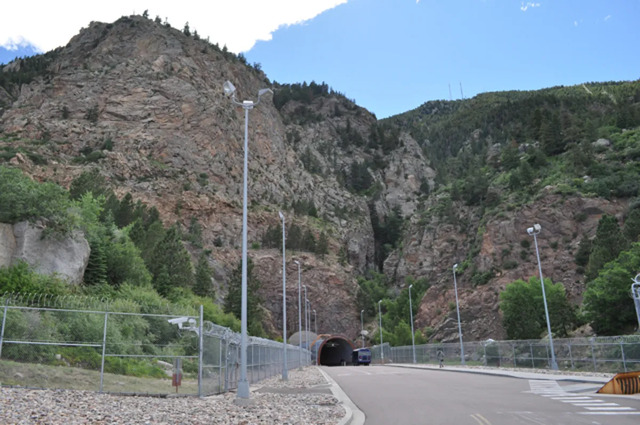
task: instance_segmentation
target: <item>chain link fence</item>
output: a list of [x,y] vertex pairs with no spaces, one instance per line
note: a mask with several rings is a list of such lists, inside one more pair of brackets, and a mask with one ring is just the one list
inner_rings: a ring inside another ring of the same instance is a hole
[[[560,370],[587,371],[614,373],[640,370],[640,335],[627,335],[627,336],[553,339],[556,361]],[[465,364],[515,368],[550,368],[551,358],[550,346],[546,340],[524,340],[502,341],[487,340],[480,342],[463,342]],[[438,363],[437,353],[441,350],[444,354],[445,364],[461,364],[461,348],[459,343],[415,345],[415,363]],[[391,347],[387,343],[372,347],[372,361],[390,363],[414,363],[414,346]]]
[[[62,300],[55,298],[49,300],[16,298],[4,295],[0,301],[0,385],[33,388],[87,390],[113,393],[167,395],[173,393],[204,396],[234,390],[240,377],[240,365],[241,335],[227,328],[202,320],[202,307],[199,315],[170,311],[154,312],[135,312],[115,311],[118,307],[126,311],[127,304],[109,305],[104,301],[83,299],[78,297]],[[249,336],[247,346],[247,379],[250,384],[283,373],[284,343]],[[310,351],[303,349],[301,354],[298,346],[286,345],[288,370],[308,365],[311,361]],[[164,310],[157,306],[152,310]]]

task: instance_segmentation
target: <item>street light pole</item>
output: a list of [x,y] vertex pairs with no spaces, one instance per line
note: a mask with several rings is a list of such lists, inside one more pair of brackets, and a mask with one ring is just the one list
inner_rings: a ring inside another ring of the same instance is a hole
[[632,296],[634,300],[634,303],[636,311],[638,323],[638,331],[640,334],[640,274],[637,274],[634,279],[632,279],[634,283],[632,284],[631,289]]
[[379,310],[379,320],[380,336],[381,356],[382,363],[384,363],[384,359],[383,340],[382,321],[381,310],[381,301],[383,300],[379,300],[378,304]]
[[286,306],[286,256],[285,243],[286,239],[285,230],[285,217],[282,212],[279,211],[279,215],[282,221],[282,255],[283,259],[282,266],[283,284],[282,288],[283,296],[283,361],[282,380],[284,381],[288,380],[287,363],[287,329]]
[[244,146],[243,181],[243,217],[242,240],[242,272],[241,295],[241,342],[240,377],[238,381],[237,398],[244,399],[249,399],[250,394],[249,389],[249,384],[247,378],[247,347],[248,343],[247,332],[247,197],[248,187],[247,183],[248,173],[248,127],[249,111],[260,103],[261,96],[269,92],[272,93],[271,89],[261,89],[258,93],[258,98],[256,102],[249,100],[240,102],[236,99],[235,94],[236,89],[231,82],[226,81],[223,86],[224,92],[226,96],[230,97],[234,104],[242,107],[245,111]]
[[294,262],[298,267],[298,313],[299,335],[299,369],[302,370],[302,342],[301,307],[301,265],[298,260],[294,260]]
[[539,234],[541,230],[541,226],[538,224],[534,224],[534,226],[527,229],[527,234],[534,236],[534,242],[535,246],[538,265],[541,284],[543,297],[548,334],[551,354],[551,368],[554,370],[558,370],[558,366],[556,362],[555,354],[551,329],[548,309],[543,278],[540,259],[538,246],[537,241],[537,234]]
[[461,364],[465,366],[465,361],[463,341],[461,327],[461,322],[459,309],[459,305],[457,287],[456,270],[459,264],[454,264],[453,269],[454,282],[454,286],[456,301],[456,306],[458,322],[459,336],[460,341],[461,359]]
[[307,324],[308,326],[307,317],[307,289],[306,285],[303,285],[304,292],[304,296],[305,306],[304,304],[305,312],[305,343],[307,350],[309,350],[308,339]]
[[361,334],[362,344],[362,348],[364,348],[364,335],[363,330],[364,332],[363,325],[363,316],[364,310],[365,309],[361,310]]
[[313,309],[314,319],[315,331],[316,337],[317,335],[317,320],[316,311],[317,310]]
[[409,292],[410,312],[411,331],[412,337],[412,343],[413,361],[414,365],[416,362],[415,341],[414,326],[413,321],[412,310],[412,306],[411,289],[413,285],[409,285]]
[[[309,334],[311,331],[311,314],[312,310],[311,307],[312,307],[310,302],[311,301],[307,300],[308,314],[308,328],[307,330]],[[308,342],[313,342],[311,341],[310,341]]]

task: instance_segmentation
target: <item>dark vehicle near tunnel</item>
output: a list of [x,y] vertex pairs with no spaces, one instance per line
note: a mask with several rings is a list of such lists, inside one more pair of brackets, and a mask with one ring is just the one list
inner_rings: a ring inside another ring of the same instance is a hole
[[353,350],[352,355],[352,364],[357,366],[362,364],[369,365],[371,361],[371,353],[370,349],[366,348],[361,348],[359,349]]

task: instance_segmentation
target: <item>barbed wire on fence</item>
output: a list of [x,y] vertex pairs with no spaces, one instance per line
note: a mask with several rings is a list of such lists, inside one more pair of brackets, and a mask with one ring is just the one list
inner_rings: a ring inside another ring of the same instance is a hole
[[25,293],[5,291],[0,297],[0,306],[6,305],[41,308],[64,309],[91,310],[117,312],[129,312],[137,307],[143,311],[155,311],[170,315],[195,315],[195,309],[186,306],[174,304],[168,302],[160,304],[147,304],[136,301],[127,300],[76,294],[67,294],[63,295],[40,293]]

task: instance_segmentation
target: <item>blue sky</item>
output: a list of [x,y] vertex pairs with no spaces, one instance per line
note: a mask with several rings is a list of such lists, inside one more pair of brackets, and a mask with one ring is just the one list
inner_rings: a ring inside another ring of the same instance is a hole
[[[161,1],[151,5],[148,15],[166,18],[175,28],[182,28],[186,21],[203,36],[244,54],[250,63],[260,63],[270,80],[282,83],[323,81],[382,118],[410,110],[429,100],[461,98],[461,85],[465,99],[486,91],[526,90],[596,81],[636,80],[640,78],[640,0],[543,0],[531,2],[498,0],[214,0],[211,14],[203,13],[201,4],[187,0],[176,7]],[[41,50],[48,50],[65,43],[92,20],[110,22],[121,16],[144,11],[144,2],[131,1],[104,6],[66,23],[65,9],[59,6],[48,13],[57,14],[58,41],[53,42],[51,33],[38,39],[27,23],[21,22],[8,37],[0,27],[0,46],[19,48],[9,51],[0,48],[0,62],[6,62],[15,55],[22,55],[19,47],[32,44]],[[221,16],[234,16],[230,23],[213,17]],[[237,7],[224,14],[219,7]]]

